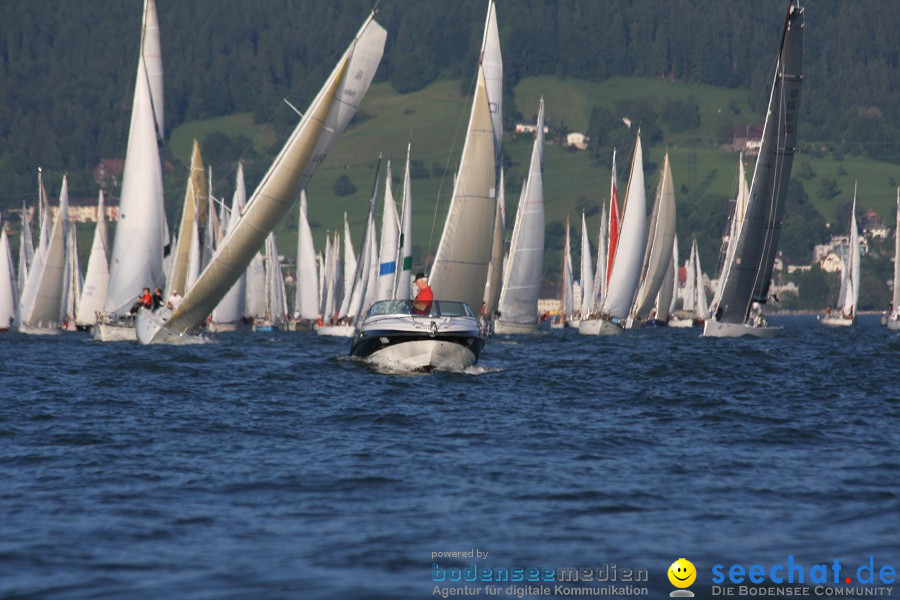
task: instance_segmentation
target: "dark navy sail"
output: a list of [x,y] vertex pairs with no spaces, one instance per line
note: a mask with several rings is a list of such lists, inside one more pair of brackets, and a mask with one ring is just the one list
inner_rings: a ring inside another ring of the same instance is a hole
[[747,320],[753,302],[766,303],[785,210],[785,202],[797,138],[797,120],[802,78],[803,40],[803,9],[792,1],[788,11],[759,154],[750,190],[748,206],[732,263],[729,270],[716,320],[725,323],[741,324]]

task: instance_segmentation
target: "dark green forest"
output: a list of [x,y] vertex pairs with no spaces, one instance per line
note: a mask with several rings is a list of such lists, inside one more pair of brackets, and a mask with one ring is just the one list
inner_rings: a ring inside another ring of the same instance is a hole
[[[31,0],[0,2],[0,209],[32,197],[37,165],[52,175],[70,172],[70,188],[90,193],[89,169],[99,158],[124,154],[142,10],[140,0],[98,0],[74,2]],[[761,109],[767,100],[764,90],[772,65],[772,40],[779,36],[786,0],[532,0],[501,2],[497,5],[508,89],[523,77],[541,74],[598,81],[614,75],[654,76],[748,89]],[[258,121],[274,123],[280,132],[293,123],[294,115],[279,108],[283,97],[303,107],[372,6],[370,0],[196,0],[187,2],[158,1],[166,76],[166,130],[185,121],[239,112],[252,112]],[[896,29],[900,21],[900,2],[811,0],[804,3],[809,33],[806,37],[806,75],[801,140],[833,152],[860,154],[883,160],[900,159],[897,143],[900,114]],[[467,90],[472,58],[480,46],[486,0],[383,1],[378,19],[389,31],[388,47],[377,77],[405,94],[438,79],[459,79]],[[516,119],[515,97],[506,93],[506,118]]]

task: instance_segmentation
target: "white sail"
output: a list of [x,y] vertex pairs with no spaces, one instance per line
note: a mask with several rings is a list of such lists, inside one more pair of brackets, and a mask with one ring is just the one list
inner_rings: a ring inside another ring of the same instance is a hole
[[198,243],[200,236],[200,232],[198,224],[195,219],[192,224],[190,236],[196,241],[191,244],[189,258],[187,265],[186,277],[184,282],[183,289],[173,286],[169,286],[170,293],[176,291],[182,295],[192,288],[199,276],[203,260],[202,246]]
[[100,190],[98,199],[97,220],[81,296],[75,320],[76,324],[85,326],[96,324],[99,315],[103,311],[103,307],[106,296],[109,277],[109,243],[103,190]]
[[625,200],[621,228],[618,239],[603,310],[612,317],[623,318],[627,316],[638,284],[644,251],[646,230],[646,205],[641,140],[638,132]]
[[543,270],[544,238],[545,228],[543,192],[544,120],[544,103],[541,97],[538,113],[537,125],[528,175],[518,206],[510,247],[509,257],[500,294],[499,307],[500,320],[522,324],[536,323],[538,318],[537,307]]
[[679,256],[677,235],[676,235],[673,242],[673,267],[674,271],[673,292],[672,300],[669,308],[670,312],[675,312],[676,303],[679,298],[680,279],[679,276],[680,267],[678,258]]
[[368,282],[360,315],[365,315],[372,304],[377,300],[378,290],[377,286],[379,270],[379,263],[375,225],[373,220],[370,227],[370,233],[372,242],[369,246],[370,255],[368,258],[369,271]]
[[357,270],[357,261],[352,244],[352,240],[346,212],[344,214],[344,247],[343,274],[344,290],[339,313],[341,317],[347,317],[350,313],[349,309],[352,298],[353,288],[355,281],[355,277]]
[[[318,317],[323,317],[325,282],[326,268],[323,255],[320,251],[316,256],[316,260],[318,272],[318,288],[319,290],[318,305],[319,312]],[[327,243],[327,235],[326,237],[326,245]]]
[[[39,247],[27,279],[20,302],[17,323],[20,327],[47,329],[56,328],[64,316],[64,298],[66,286],[68,211],[68,195],[67,178],[64,176],[59,201],[59,208],[46,244]],[[45,209],[45,215],[49,222],[49,210]]]
[[900,187],[897,187],[897,194],[896,222],[895,233],[894,282],[893,288],[892,303],[892,316],[900,313]]
[[412,263],[412,207],[410,173],[410,162],[411,144],[408,144],[407,158],[403,183],[401,217],[401,226],[397,266],[397,274],[394,298],[401,300],[409,299],[411,295]]
[[264,318],[266,309],[266,274],[264,256],[258,251],[252,258],[250,263],[244,273],[246,280],[246,286],[244,306],[244,317],[250,319]]
[[334,256],[334,244],[332,243],[330,234],[326,234],[325,245],[324,263],[325,267],[325,276],[323,288],[322,314],[326,323],[333,321],[335,313],[336,299],[335,297],[336,291],[335,279],[336,275],[336,262]]
[[748,204],[748,195],[749,187],[747,183],[745,170],[743,162],[743,152],[739,156],[738,183],[738,190],[733,209],[724,261],[719,277],[717,288],[713,298],[712,305],[715,309],[719,306],[724,288],[724,284],[727,280],[729,271],[732,264],[743,224]]
[[666,153],[658,185],[649,228],[649,238],[644,256],[642,273],[638,290],[631,312],[633,318],[644,320],[649,317],[664,280],[670,270],[676,223],[676,212],[674,187],[668,153]]
[[274,233],[270,232],[267,237],[265,246],[266,252],[266,298],[267,302],[266,317],[273,325],[282,324],[287,313],[287,307],[285,286],[281,268],[281,263],[276,244]]
[[31,224],[25,204],[23,202],[21,216],[21,229],[19,249],[19,258],[17,274],[17,289],[20,291],[24,289],[27,274],[34,257],[34,249],[31,231]]
[[593,294],[591,306],[592,311],[600,310],[605,299],[606,291],[607,248],[608,240],[608,226],[606,206],[604,205],[600,220],[595,274],[593,280]]
[[650,318],[666,323],[672,310],[674,297],[677,271],[677,264],[671,257],[667,266]]
[[696,282],[697,274],[695,273],[694,246],[692,246],[692,250],[688,260],[685,262],[686,278],[685,285],[683,291],[683,310],[691,314],[696,313],[696,289],[697,287]]
[[465,142],[452,198],[430,277],[430,284],[437,299],[464,301],[477,311],[483,299],[493,243],[494,218],[496,210],[496,159],[502,132],[499,128],[502,103],[498,92],[502,87],[502,66],[500,62],[499,43],[495,44],[493,31],[496,27],[495,7],[492,1],[489,7],[481,59],[476,78],[475,92]]
[[366,94],[382,55],[387,32],[370,16],[364,24],[301,120],[256,190],[240,223],[223,241],[214,258],[164,326],[169,332],[184,332],[198,327],[213,308],[246,268],[268,234],[290,209],[297,196],[348,124]]
[[858,228],[856,218],[856,185],[855,187],[850,230],[848,254],[846,258],[846,269],[842,270],[842,281],[845,285],[841,291],[842,299],[840,303],[842,315],[849,318],[855,317],[858,309],[860,278],[860,263],[861,259]]
[[571,251],[569,218],[567,217],[563,257],[561,305],[564,320],[573,315],[575,311],[574,298],[574,286]]
[[201,213],[206,201],[207,190],[206,175],[201,156],[199,143],[195,138],[188,177],[186,182],[181,221],[178,231],[177,243],[174,248],[174,256],[171,273],[167,278],[167,296],[176,290],[183,296],[199,275],[201,264],[200,245],[201,247],[200,231],[201,219],[205,219],[205,215]]
[[581,267],[580,282],[582,295],[581,300],[580,313],[582,317],[587,318],[592,311],[594,282],[593,277],[593,267],[591,263],[591,257],[589,241],[587,230],[585,214],[582,211],[581,262]]
[[[123,315],[128,311],[143,287],[163,286],[163,242],[165,234],[162,175],[157,146],[157,135],[144,55],[139,59],[123,178],[119,215],[110,263],[110,275],[105,308],[108,314]],[[148,6],[153,5],[152,0],[147,0]]]
[[492,127],[494,133],[495,155],[499,155],[502,137],[502,86],[503,70],[495,3],[491,0],[489,5],[484,32],[482,46],[481,63],[484,70],[487,99],[491,115]]
[[69,222],[67,229],[66,253],[65,298],[64,320],[69,330],[75,330],[75,322],[83,287],[83,281],[78,254],[75,223]]
[[392,299],[396,284],[397,262],[400,234],[400,225],[396,207],[391,188],[392,182],[390,161],[388,161],[385,188],[380,245],[379,249],[378,270],[374,296],[372,301]]
[[146,65],[146,70],[158,141],[162,141],[165,133],[164,112],[164,75],[161,50],[160,31],[156,7],[154,0],[145,0],[143,19],[141,47],[141,54]]
[[[243,319],[247,294],[247,270],[238,277],[238,278],[213,311],[212,320],[217,323],[237,323]],[[235,190],[233,195],[230,215],[228,219],[225,234],[227,235],[236,228],[240,221],[246,200],[246,190],[242,163],[238,163]]]
[[13,263],[11,249],[5,225],[0,218],[0,330],[4,330],[12,326],[15,319],[17,301],[18,297],[16,277],[16,273]]
[[[498,309],[500,293],[505,270],[506,256],[504,234],[505,236],[505,177],[504,170],[501,166],[500,172],[496,211],[495,213],[491,260],[489,266],[484,299],[485,307],[484,312],[485,318],[492,319]],[[522,192],[526,191],[523,183]]]
[[695,302],[694,310],[696,319],[706,319],[709,315],[709,308],[706,295],[705,286],[703,280],[703,275],[700,263],[696,240],[694,238],[692,248],[693,265],[692,269],[694,273],[696,287],[694,292]]
[[298,229],[298,243],[295,311],[298,319],[315,320],[319,312],[318,308],[318,278],[314,245],[308,218],[307,197],[304,189],[301,194]]

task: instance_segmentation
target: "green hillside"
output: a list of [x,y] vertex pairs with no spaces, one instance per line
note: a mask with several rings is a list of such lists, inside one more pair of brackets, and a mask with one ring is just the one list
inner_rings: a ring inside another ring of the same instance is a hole
[[[459,159],[469,108],[458,82],[443,81],[406,95],[397,94],[388,83],[374,84],[362,107],[362,113],[344,134],[308,186],[309,211],[317,247],[321,247],[327,231],[342,228],[343,212],[347,212],[355,242],[360,243],[378,153],[392,161],[395,198],[399,198],[407,142],[412,142],[412,160],[421,162],[412,183],[414,203],[414,243],[417,261],[436,249],[451,193],[453,173]],[[724,228],[727,200],[736,190],[737,153],[717,149],[714,126],[723,111],[732,113],[736,122],[759,123],[763,116],[751,112],[746,92],[698,84],[677,83],[662,79],[613,77],[602,83],[544,77],[524,78],[514,90],[516,104],[524,114],[544,94],[547,119],[557,125],[581,131],[596,105],[610,109],[645,102],[660,110],[664,100],[694,101],[700,110],[699,127],[678,133],[660,119],[661,143],[644,143],[646,182],[651,201],[664,151],[670,152],[679,208],[679,236],[685,239],[698,234],[703,264],[713,271],[719,248],[718,233]],[[893,216],[896,180],[900,180],[900,167],[857,156],[838,157],[806,145],[801,146],[795,161],[794,180],[802,184],[811,204],[826,222],[833,222],[836,208],[852,195],[853,179],[859,178],[859,209],[872,208],[886,218]],[[588,209],[588,230],[597,231],[600,204],[608,202],[611,157],[562,149],[550,135],[545,153],[545,197],[547,226],[571,216],[574,228],[582,209]],[[207,140],[214,131],[243,141],[251,192],[281,142],[271,145],[274,135],[271,126],[255,126],[241,114],[229,117],[186,123],[173,131],[170,144],[178,163],[187,164],[192,136]],[[507,222],[511,224],[531,150],[532,136],[504,135],[504,152],[507,156],[506,185]],[[230,198],[235,162],[214,170],[217,196]],[[618,169],[620,196],[624,195],[634,136],[626,131],[629,147],[619,148]],[[293,255],[296,236],[295,216],[280,226],[279,242],[282,253]],[[551,274],[558,269],[556,258],[561,242],[558,228],[549,228],[547,242],[547,271]],[[335,194],[335,182],[342,176],[348,177],[357,191],[342,197]],[[184,185],[177,181],[167,191],[167,197],[179,203]],[[819,195],[830,179],[834,181],[832,196]],[[708,212],[707,205],[718,202],[721,208]],[[748,177],[752,176],[752,159],[748,161]],[[696,207],[701,214],[688,218]]]

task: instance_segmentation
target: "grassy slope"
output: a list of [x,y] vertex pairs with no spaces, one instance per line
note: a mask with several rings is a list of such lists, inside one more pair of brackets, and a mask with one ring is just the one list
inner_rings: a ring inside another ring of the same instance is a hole
[[[342,212],[347,211],[356,245],[360,240],[378,152],[393,161],[394,181],[401,180],[407,142],[412,141],[412,157],[423,161],[430,171],[434,164],[447,168],[447,177],[432,176],[412,181],[414,205],[414,242],[422,252],[436,249],[452,187],[452,173],[460,157],[469,108],[457,81],[442,81],[407,95],[397,95],[388,84],[374,84],[363,104],[364,118],[345,133],[309,184],[310,212],[317,247],[321,247],[326,230],[342,227]],[[516,103],[525,116],[532,113],[541,94],[545,96],[547,118],[572,130],[584,129],[594,105],[604,104],[612,109],[620,101],[641,98],[693,99],[701,108],[701,128],[676,135],[666,132],[677,191],[685,184],[692,188],[708,179],[707,193],[729,195],[735,188],[736,154],[714,150],[712,129],[718,112],[736,103],[747,122],[760,122],[763,117],[750,113],[747,91],[645,78],[612,78],[601,83],[545,77],[524,79],[516,89]],[[802,181],[815,207],[830,221],[835,203],[852,194],[853,178],[860,179],[859,202],[861,209],[872,208],[892,221],[895,194],[888,181],[900,179],[898,166],[850,156],[841,159],[812,157],[800,152],[796,159],[794,172],[801,161],[808,160],[817,177]],[[595,204],[608,199],[610,164],[596,164],[584,153],[570,153],[557,146],[547,146],[545,154],[545,197],[547,222],[564,221],[567,213],[575,219],[576,206],[582,197]],[[186,160],[192,138],[218,130],[231,136],[242,134],[253,140],[257,149],[269,146],[275,138],[271,129],[254,125],[247,114],[184,124],[173,132],[171,144],[177,157]],[[503,146],[515,164],[507,173],[506,200],[511,219],[532,146],[529,135],[518,139],[507,132]],[[291,255],[295,246],[295,216],[279,232],[280,251]],[[835,178],[843,194],[828,202],[816,196],[823,178]],[[334,182],[342,173],[348,175],[358,189],[353,195],[338,198],[333,191]],[[620,189],[624,191],[631,150],[620,149],[618,164]],[[660,164],[665,147],[645,147],[645,162]],[[657,173],[647,176],[648,189],[655,189]],[[597,216],[589,220],[589,227],[595,231]],[[400,184],[394,186],[395,199],[400,197]],[[435,201],[441,199],[436,213]]]

